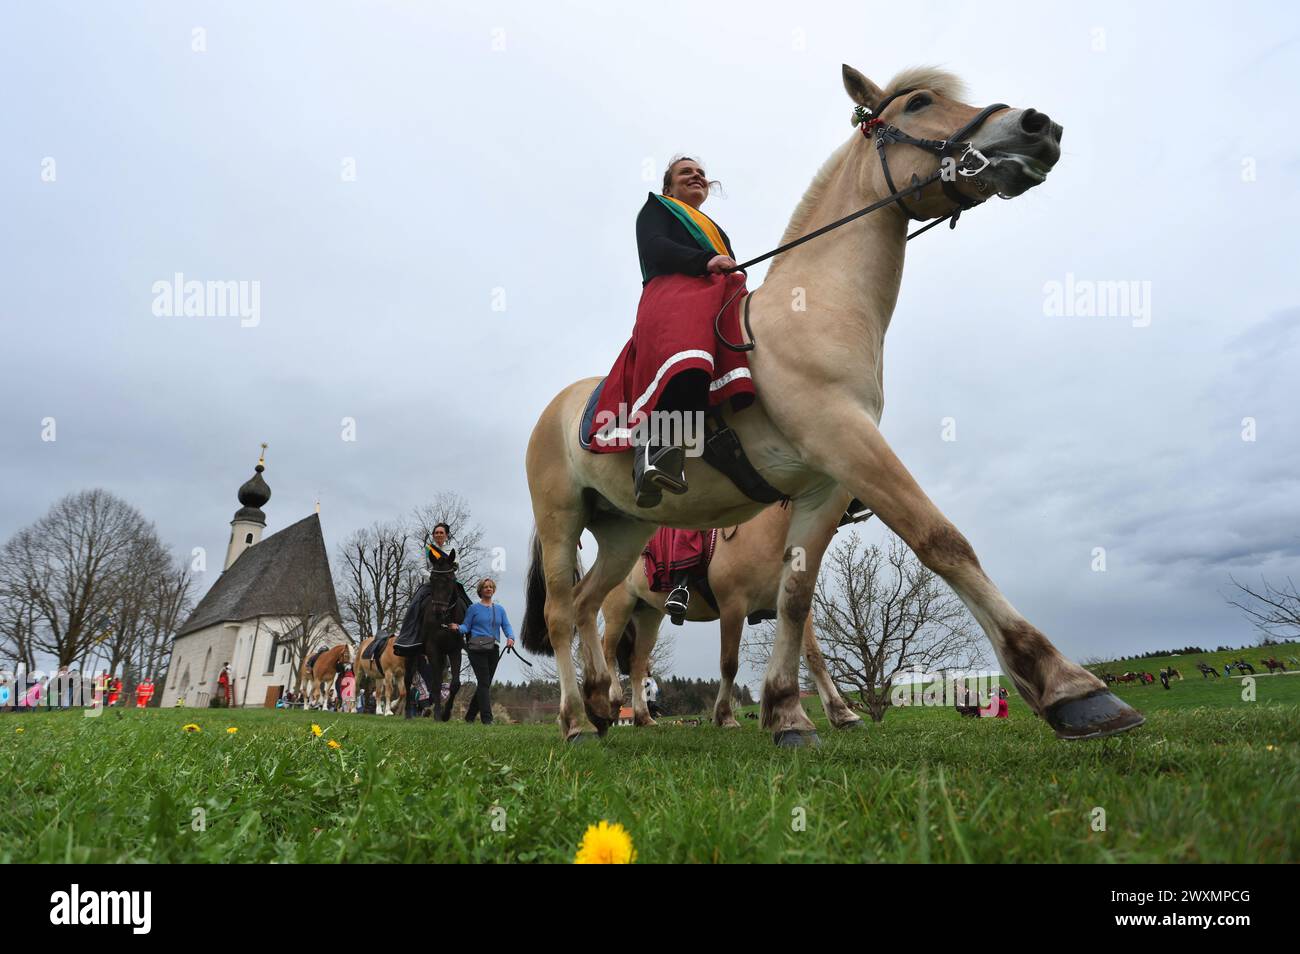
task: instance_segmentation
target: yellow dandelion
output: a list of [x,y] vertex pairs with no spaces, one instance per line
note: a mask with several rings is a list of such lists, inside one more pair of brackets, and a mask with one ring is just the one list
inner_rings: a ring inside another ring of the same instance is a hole
[[311,731],[315,737],[320,737],[323,733],[322,728],[317,724],[313,723],[311,726]]
[[190,723],[183,726],[182,729],[183,731],[191,733],[196,732],[200,732],[201,728],[198,724]]
[[574,861],[577,864],[627,864],[636,861],[636,852],[630,835],[620,823],[610,824],[602,819],[597,825],[591,825],[587,828]]
[[226,731],[228,735],[229,734],[235,734],[239,731],[237,727],[228,727]]
[[1267,751],[1271,751],[1270,752],[1275,750],[1275,746],[1271,744],[1270,744],[1266,746]]
[[16,734],[20,734],[25,732],[25,728],[23,727],[19,727],[15,729]]
[[342,747],[340,743],[332,739],[327,741],[327,745],[332,749],[339,749]]

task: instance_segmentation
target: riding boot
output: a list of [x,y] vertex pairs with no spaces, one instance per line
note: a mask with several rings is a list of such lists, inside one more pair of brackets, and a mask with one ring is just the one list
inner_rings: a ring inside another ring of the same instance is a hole
[[683,625],[685,615],[688,609],[690,595],[688,586],[689,580],[689,572],[679,572],[674,581],[674,588],[670,593],[665,603],[665,608],[672,623],[679,626]]
[[638,507],[647,508],[657,506],[661,501],[663,491],[683,495],[688,489],[684,472],[685,458],[684,448],[674,445],[659,445],[653,442],[638,445],[634,445],[633,464],[634,490]]

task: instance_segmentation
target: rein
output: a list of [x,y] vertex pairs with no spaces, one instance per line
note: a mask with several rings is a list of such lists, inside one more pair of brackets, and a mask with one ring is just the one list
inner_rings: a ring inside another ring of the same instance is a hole
[[[855,107],[853,122],[868,140],[873,139],[890,193],[859,210],[723,272],[747,274],[748,268],[830,232],[888,205],[896,204],[910,220],[926,222],[903,200],[908,197],[916,198],[926,188],[939,180],[943,193],[957,205],[950,213],[935,218],[907,236],[908,242],[942,222],[950,220],[950,229],[955,228],[961,213],[982,203],[985,199],[970,199],[957,190],[951,178],[945,175],[944,162],[960,149],[954,163],[956,173],[964,177],[974,177],[988,167],[990,161],[966,138],[995,112],[1009,108],[1006,104],[997,103],[986,107],[961,128],[944,140],[919,139],[908,135],[892,124],[886,124],[880,116],[894,99],[915,91],[915,87],[892,93],[873,110],[863,106]],[[910,145],[935,154],[940,159],[939,168],[924,180],[914,174],[908,187],[900,190],[895,186],[884,149],[894,143]],[[734,344],[726,339],[720,328],[721,319],[740,292],[739,288],[727,300],[715,318],[715,333],[721,345],[734,352],[753,351],[756,345],[749,320],[749,294],[743,306],[743,326],[750,343]]]

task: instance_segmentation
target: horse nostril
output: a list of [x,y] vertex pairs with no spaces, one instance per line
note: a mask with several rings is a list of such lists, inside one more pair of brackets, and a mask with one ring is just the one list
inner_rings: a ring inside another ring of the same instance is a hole
[[1041,135],[1051,127],[1051,120],[1047,115],[1030,108],[1023,111],[1020,118],[1020,124],[1023,131],[1033,135]]

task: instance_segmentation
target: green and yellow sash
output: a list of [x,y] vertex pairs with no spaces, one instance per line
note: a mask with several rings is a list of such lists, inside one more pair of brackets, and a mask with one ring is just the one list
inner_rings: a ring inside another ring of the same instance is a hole
[[665,195],[654,195],[680,221],[703,249],[712,251],[720,255],[731,255],[717,225],[705,214],[681,201]]

